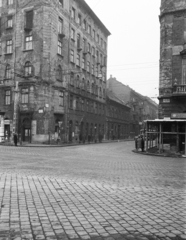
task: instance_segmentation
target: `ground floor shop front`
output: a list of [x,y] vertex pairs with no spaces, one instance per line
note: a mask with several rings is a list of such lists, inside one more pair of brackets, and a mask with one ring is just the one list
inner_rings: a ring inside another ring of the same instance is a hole
[[146,143],[146,150],[147,152],[151,150],[152,148],[156,149],[158,153],[167,152],[175,153],[186,154],[186,120],[182,119],[158,119],[154,120],[150,120],[146,121],[145,135]]

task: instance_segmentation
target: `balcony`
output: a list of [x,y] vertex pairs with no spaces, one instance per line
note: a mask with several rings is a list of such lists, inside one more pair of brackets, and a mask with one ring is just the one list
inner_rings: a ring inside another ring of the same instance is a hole
[[186,95],[186,85],[175,85],[177,86],[173,86],[173,90],[172,94],[177,96],[178,95],[179,96]]

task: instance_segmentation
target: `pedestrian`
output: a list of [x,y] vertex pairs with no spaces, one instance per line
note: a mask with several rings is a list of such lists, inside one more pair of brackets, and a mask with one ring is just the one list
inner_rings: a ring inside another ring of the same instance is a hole
[[18,138],[17,140],[17,135],[18,134],[14,133],[14,145],[17,146],[17,142]]
[[135,144],[135,148],[137,151],[137,144],[138,136],[135,136],[134,138]]
[[141,140],[141,147],[143,153],[144,151],[144,137],[142,135]]
[[141,148],[141,136],[139,134],[137,141],[137,150]]

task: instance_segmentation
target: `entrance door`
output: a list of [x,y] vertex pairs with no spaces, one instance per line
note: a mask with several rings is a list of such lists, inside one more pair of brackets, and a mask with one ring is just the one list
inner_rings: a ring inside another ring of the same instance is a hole
[[23,135],[23,141],[25,142],[29,142],[30,140],[30,129],[28,128],[24,128]]

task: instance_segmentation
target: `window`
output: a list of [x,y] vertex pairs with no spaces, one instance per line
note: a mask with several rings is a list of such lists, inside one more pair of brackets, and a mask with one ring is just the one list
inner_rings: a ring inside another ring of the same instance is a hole
[[12,5],[13,4],[13,0],[8,0],[7,3],[8,5]]
[[72,110],[73,106],[73,95],[70,95],[70,106],[69,106]]
[[70,53],[70,60],[73,64],[74,62],[74,52],[71,48]]
[[93,36],[92,36],[94,40],[95,38],[95,30],[93,30]]
[[75,73],[71,72],[70,77],[70,83],[73,87],[74,83],[74,74]]
[[91,27],[92,26],[88,25],[88,34],[92,35],[91,34]]
[[97,39],[96,40],[98,44],[99,42],[99,34],[97,34]]
[[91,53],[91,47],[89,42],[88,45],[88,52]]
[[59,106],[64,106],[64,93],[61,91],[59,91]]
[[80,66],[80,56],[81,55],[77,54],[76,59],[76,65],[79,66]]
[[26,22],[25,23],[25,30],[32,30],[33,26],[33,10],[29,11],[27,11],[25,17]]
[[106,51],[106,42],[104,42],[104,48]]
[[81,25],[82,18],[80,14],[78,14],[78,24]]
[[59,3],[63,8],[64,4],[63,0],[59,0]]
[[11,67],[8,63],[5,70],[5,79],[11,79]]
[[103,47],[103,39],[101,37],[101,47]]
[[6,43],[6,53],[8,54],[12,54],[13,50],[13,41],[11,40],[7,40]]
[[87,72],[90,72],[90,63],[91,62],[87,61]]
[[10,90],[6,90],[5,93],[5,105],[10,105],[11,94]]
[[62,40],[60,39],[58,39],[58,54],[61,55],[62,55]]
[[27,77],[32,75],[32,66],[30,62],[29,61],[25,63],[24,70],[24,76]]
[[13,20],[12,16],[8,16],[7,21],[7,28],[12,28],[13,26]]
[[23,88],[21,91],[21,103],[26,104],[24,103],[28,103],[29,99],[29,93],[28,88]]
[[63,19],[59,18],[58,21],[58,33],[61,34],[63,33]]
[[81,103],[81,110],[84,111],[84,100],[82,98]]
[[87,24],[85,19],[83,22],[83,29],[86,30],[86,26]]
[[76,109],[79,110],[79,98],[77,96],[76,101]]
[[72,27],[71,29],[71,39],[74,40],[75,40],[75,31]]
[[77,75],[76,80],[76,85],[78,89],[80,86],[80,77],[81,76]]
[[86,79],[82,78],[82,88],[85,89],[85,80]]
[[32,35],[27,35],[29,36],[25,36],[25,50],[32,50],[33,48],[33,39]]
[[82,60],[82,68],[85,69],[85,57],[83,55]]
[[89,101],[87,99],[87,113],[89,110]]
[[71,14],[71,18],[75,20],[75,10],[72,6]]
[[1,38],[2,31],[2,27],[1,24],[2,26],[1,22],[2,22],[0,17],[0,36]]
[[0,55],[2,55],[2,48],[1,39],[0,42]]
[[90,92],[90,82],[88,80],[87,85],[87,91]]
[[92,67],[91,74],[94,75],[94,64],[92,64]]
[[182,59],[182,79],[181,84],[184,85],[186,84],[186,59]]
[[86,52],[86,40],[87,39],[83,38],[83,51]]
[[80,49],[81,47],[81,39],[80,34],[77,34],[77,49]]
[[95,49],[96,48],[92,47],[92,56],[95,56]]
[[62,68],[59,64],[56,72],[56,78],[58,81],[62,81]]

